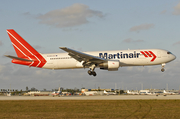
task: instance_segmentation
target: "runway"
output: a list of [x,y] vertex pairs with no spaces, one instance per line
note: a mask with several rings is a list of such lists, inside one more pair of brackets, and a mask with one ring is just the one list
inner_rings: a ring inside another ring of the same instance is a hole
[[155,100],[153,99],[162,100],[177,100],[175,99],[179,100],[180,99],[180,95],[169,95],[165,96],[161,95],[157,96],[153,95],[110,95],[108,96],[66,96],[60,97],[44,96],[0,96],[0,100],[2,101],[3,100]]

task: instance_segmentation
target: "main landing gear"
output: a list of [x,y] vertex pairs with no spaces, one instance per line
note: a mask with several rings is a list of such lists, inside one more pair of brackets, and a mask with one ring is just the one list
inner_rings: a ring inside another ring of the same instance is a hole
[[92,65],[91,66],[89,71],[88,69],[88,74],[91,75],[96,76],[97,75],[95,71],[93,70],[95,70],[95,66],[97,65],[94,64]]
[[161,71],[164,72],[166,70],[164,68],[166,64],[164,63],[163,62]]

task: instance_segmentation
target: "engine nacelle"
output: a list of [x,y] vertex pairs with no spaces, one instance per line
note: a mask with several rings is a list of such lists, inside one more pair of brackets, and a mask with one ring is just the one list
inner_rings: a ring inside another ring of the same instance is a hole
[[119,60],[112,60],[108,61],[109,62],[99,64],[100,69],[102,69],[110,71],[117,71],[120,65],[120,64]]

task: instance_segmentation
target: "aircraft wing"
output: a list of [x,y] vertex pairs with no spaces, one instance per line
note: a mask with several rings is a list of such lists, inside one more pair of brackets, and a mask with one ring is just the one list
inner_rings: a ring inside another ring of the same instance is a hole
[[26,59],[13,56],[9,55],[5,55],[5,56],[10,58],[13,59],[24,61],[33,62],[33,60],[30,60]]
[[69,53],[68,54],[68,55],[80,62],[83,61],[93,63],[99,63],[106,62],[106,59],[105,59],[91,55],[77,51],[66,47],[61,47],[59,48]]

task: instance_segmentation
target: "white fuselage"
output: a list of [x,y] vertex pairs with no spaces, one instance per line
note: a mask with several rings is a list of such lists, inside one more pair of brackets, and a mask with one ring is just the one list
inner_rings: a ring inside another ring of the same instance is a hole
[[[84,52],[84,53],[95,56],[103,58],[109,60],[119,60],[120,64],[120,67],[127,66],[138,66],[155,65],[159,65],[165,63],[167,63],[175,59],[176,58],[175,55],[174,55],[166,50],[158,49],[141,49],[139,50],[125,50],[107,51],[100,51],[88,52]],[[83,68],[82,62],[80,62],[69,56],[68,53],[55,53],[51,54],[41,54],[46,60],[47,61],[45,65],[41,68],[54,69],[70,69],[79,68]]]

